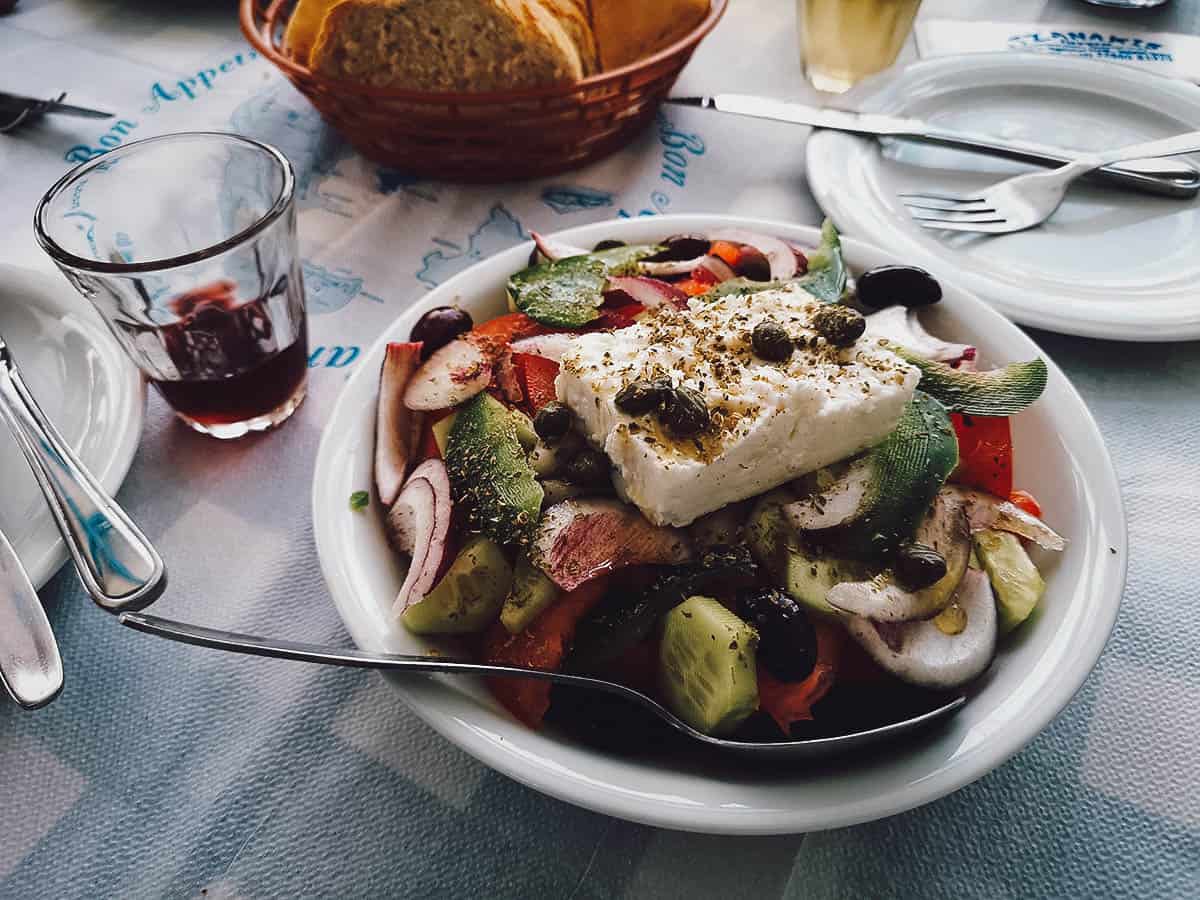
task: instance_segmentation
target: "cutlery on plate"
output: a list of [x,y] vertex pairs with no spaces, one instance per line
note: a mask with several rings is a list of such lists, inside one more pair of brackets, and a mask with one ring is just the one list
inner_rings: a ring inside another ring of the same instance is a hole
[[14,701],[25,709],[35,709],[50,703],[62,690],[64,677],[60,654],[47,617],[34,588],[7,538],[0,531],[0,683]]
[[[1032,142],[1009,140],[988,135],[947,129],[916,119],[820,108],[749,95],[724,93],[708,96],[666,98],[666,103],[712,109],[721,112],[853,133],[895,138],[948,146],[1039,164],[1056,166],[1071,162],[1086,155],[1080,152]],[[1109,182],[1143,192],[1182,198],[1194,197],[1200,189],[1200,171],[1185,163],[1150,159],[1122,160],[1122,165],[1103,165],[1093,174]]]
[[252,655],[338,666],[418,673],[438,673],[529,678],[574,687],[600,691],[621,697],[647,710],[687,737],[717,749],[745,754],[761,759],[812,759],[850,751],[899,737],[925,727],[954,713],[965,703],[965,696],[956,696],[941,706],[909,719],[864,731],[830,737],[772,742],[737,741],[709,736],[692,728],[651,697],[633,688],[604,679],[576,674],[446,659],[441,657],[377,653],[264,638],[203,627],[139,613],[122,613],[119,618],[121,624],[142,632],[193,645]]
[[166,586],[165,566],[158,553],[125,512],[86,469],[37,404],[25,384],[5,342],[0,335],[0,417],[9,425],[39,484],[86,590],[97,604],[111,612],[143,608],[158,598]]
[[912,192],[899,194],[914,220],[924,228],[998,234],[1015,232],[1040,225],[1054,213],[1061,203],[1070,184],[1079,177],[1108,164],[1148,156],[1165,156],[1200,151],[1200,130],[1163,139],[1139,143],[1116,149],[1084,155],[1052,172],[1026,174],[1004,180],[984,189],[965,194],[937,192]]
[[46,114],[58,114],[83,118],[102,119],[112,118],[114,114],[84,107],[63,103],[66,93],[62,92],[55,99],[43,100],[0,92],[0,133],[8,133],[23,125],[29,124]]

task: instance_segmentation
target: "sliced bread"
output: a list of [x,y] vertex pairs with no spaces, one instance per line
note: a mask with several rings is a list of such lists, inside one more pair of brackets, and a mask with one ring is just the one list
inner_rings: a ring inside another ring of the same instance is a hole
[[704,19],[710,8],[709,0],[589,0],[590,20],[598,47],[601,66],[605,70],[615,69],[641,59],[667,47],[684,37]]
[[314,70],[331,77],[354,80],[377,87],[398,87],[430,91],[485,92],[577,81],[585,74],[583,57],[563,22],[538,0],[340,0],[325,16],[308,63]]

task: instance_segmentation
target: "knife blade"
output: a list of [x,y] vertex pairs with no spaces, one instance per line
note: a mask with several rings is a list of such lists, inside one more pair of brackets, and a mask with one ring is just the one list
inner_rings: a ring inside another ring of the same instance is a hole
[[[859,134],[930,143],[1056,167],[1072,161],[1079,155],[1071,150],[1027,141],[1018,141],[944,128],[917,119],[813,107],[774,99],[734,93],[667,98],[665,102],[744,116]],[[1154,194],[1183,198],[1194,197],[1200,189],[1200,171],[1186,163],[1176,160],[1155,159],[1131,161],[1100,168],[1092,176],[1132,189]]]
[[114,117],[113,113],[88,108],[65,103],[61,100],[67,95],[61,94],[56,98],[42,100],[0,92],[0,110],[10,114],[26,109],[39,115],[46,114],[55,114],[94,119],[106,119]]
[[27,709],[35,709],[52,701],[63,688],[63,667],[54,635],[38,596],[14,550],[4,534],[0,531],[0,684],[17,703]]

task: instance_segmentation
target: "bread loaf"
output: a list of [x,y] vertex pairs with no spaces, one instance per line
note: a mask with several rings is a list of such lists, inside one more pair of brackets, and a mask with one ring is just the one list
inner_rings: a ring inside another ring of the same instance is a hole
[[586,41],[592,52],[582,52],[571,33],[590,31],[575,0],[469,0],[342,0],[326,12],[308,63],[318,73],[380,87],[398,87],[427,91],[482,92],[508,90],[577,81],[596,66],[595,43]]

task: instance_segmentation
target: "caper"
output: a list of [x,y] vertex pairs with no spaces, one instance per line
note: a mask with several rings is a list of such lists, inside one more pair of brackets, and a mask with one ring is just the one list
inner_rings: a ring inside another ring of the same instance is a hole
[[709,426],[710,414],[703,396],[699,392],[683,386],[674,389],[668,396],[664,404],[661,416],[664,425],[677,436],[691,436],[699,433]]
[[777,323],[765,319],[756,325],[752,333],[752,346],[755,354],[768,361],[779,362],[786,360],[793,354],[793,342],[785,329]]
[[830,343],[839,347],[851,346],[865,332],[866,326],[865,318],[855,310],[840,304],[827,304],[818,309],[812,319],[812,327]]
[[618,408],[627,414],[636,416],[648,413],[660,407],[671,390],[671,382],[667,379],[657,378],[652,380],[640,379],[633,381],[620,390],[614,399]]
[[570,409],[560,402],[552,401],[541,408],[536,414],[533,421],[534,429],[539,437],[548,444],[553,444],[560,440],[570,431],[573,420],[573,415]]
[[593,252],[598,252],[617,248],[625,246],[625,242],[613,239],[605,239],[596,243],[593,249]]
[[564,469],[563,473],[566,479],[572,483],[582,486],[601,486],[610,480],[610,473],[607,457],[602,453],[590,448],[584,448],[569,460]]
[[917,542],[907,542],[898,549],[894,562],[895,574],[900,583],[909,590],[919,590],[933,585],[946,575],[947,565],[944,556],[931,547]]

